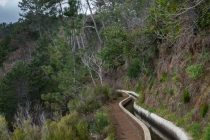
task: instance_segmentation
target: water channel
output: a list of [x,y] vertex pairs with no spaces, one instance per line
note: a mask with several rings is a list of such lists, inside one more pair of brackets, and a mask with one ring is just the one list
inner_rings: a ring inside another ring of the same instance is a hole
[[124,105],[125,108],[131,113],[137,117],[149,128],[152,140],[176,140],[176,138],[175,138],[167,132],[166,131],[162,129],[158,126],[152,122],[150,122],[150,121],[145,118],[147,117],[141,116],[143,115],[137,113],[136,111],[135,113],[133,106],[134,100],[131,101]]

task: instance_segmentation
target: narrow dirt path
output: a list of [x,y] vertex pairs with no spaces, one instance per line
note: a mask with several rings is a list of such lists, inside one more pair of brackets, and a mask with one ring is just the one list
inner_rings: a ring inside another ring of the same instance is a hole
[[143,140],[144,137],[141,131],[137,128],[135,126],[131,120],[130,122],[130,120],[120,108],[118,103],[129,96],[125,94],[122,95],[124,96],[119,98],[109,105],[110,111],[111,113],[110,118],[113,125],[115,129],[115,133],[117,140]]

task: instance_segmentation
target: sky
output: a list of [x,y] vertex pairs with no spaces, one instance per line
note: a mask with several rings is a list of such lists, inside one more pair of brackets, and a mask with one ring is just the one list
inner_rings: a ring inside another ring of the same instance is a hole
[[0,23],[5,22],[7,23],[14,22],[18,21],[19,15],[19,14],[21,11],[19,7],[18,6],[18,2],[22,0],[0,0]]
[[[8,23],[13,22],[13,23],[18,21],[19,17],[19,13],[21,13],[21,11],[19,7],[18,6],[18,2],[23,0],[0,0],[0,23],[4,22]],[[85,0],[81,0],[83,4],[85,1]]]

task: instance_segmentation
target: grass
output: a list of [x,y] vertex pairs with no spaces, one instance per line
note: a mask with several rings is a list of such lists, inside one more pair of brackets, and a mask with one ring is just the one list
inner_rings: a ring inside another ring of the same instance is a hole
[[190,100],[189,92],[185,89],[184,90],[182,93],[182,100],[185,102],[183,103],[188,103]]
[[200,113],[203,118],[206,114],[208,110],[208,104],[204,103],[201,107],[200,109]]
[[192,78],[196,79],[199,78],[203,76],[203,65],[201,64],[194,64],[189,66],[184,70],[189,74],[190,79],[191,78]]
[[139,93],[142,89],[142,83],[143,82],[139,81],[136,87],[135,92]]
[[143,104],[140,104],[142,107],[146,109],[151,113],[151,112],[156,114],[168,120],[173,122],[178,126],[183,128],[188,132],[189,132],[192,137],[196,140],[198,139],[202,139],[203,136],[205,138],[202,140],[209,140],[210,136],[210,123],[209,126],[205,128],[205,136],[204,133],[201,129],[202,123],[203,122],[194,122],[190,121],[191,113],[191,111],[190,111],[186,114],[182,116],[178,116],[175,112],[171,113],[167,108],[162,105],[162,102],[161,105],[160,105],[154,109],[153,107]]
[[160,79],[160,82],[164,82],[166,80],[167,76],[167,72],[163,72]]
[[200,139],[201,135],[201,129],[200,131],[201,127],[201,122],[193,122],[193,123],[186,125],[186,130],[190,133],[193,138],[197,140],[198,139]]

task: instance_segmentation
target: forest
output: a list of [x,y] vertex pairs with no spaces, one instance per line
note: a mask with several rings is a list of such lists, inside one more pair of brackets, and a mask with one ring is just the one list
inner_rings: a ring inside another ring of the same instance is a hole
[[196,140],[210,140],[210,94],[210,34],[210,1],[205,0],[81,0],[21,0],[18,5],[21,10],[19,21],[12,23],[0,23],[0,140],[75,140],[98,139],[116,140],[113,126],[109,120],[109,109],[107,103],[121,96],[115,89],[125,89],[134,91],[140,95],[136,103],[146,109],[174,122],[178,126],[183,128]]

